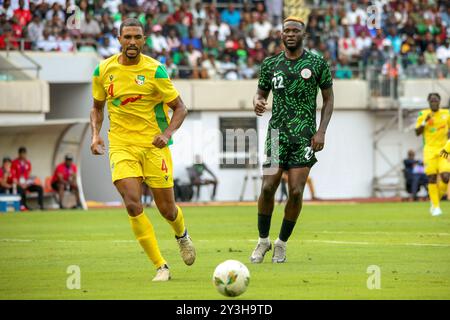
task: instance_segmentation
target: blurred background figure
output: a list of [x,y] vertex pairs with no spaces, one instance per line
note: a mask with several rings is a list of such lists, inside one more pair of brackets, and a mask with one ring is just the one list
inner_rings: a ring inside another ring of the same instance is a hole
[[[196,197],[197,202],[200,198],[200,190],[201,186],[209,185],[213,185],[213,189],[211,195],[211,201],[215,201],[216,192],[217,190],[218,180],[216,176],[203,161],[200,155],[196,155],[194,164],[191,167],[187,168],[190,180],[192,186],[197,188]],[[206,179],[202,177],[205,171],[212,177]]]
[[407,157],[404,161],[404,174],[406,185],[406,190],[410,195],[410,199],[414,201],[419,200],[417,195],[421,187],[422,187],[427,191],[428,180],[426,175],[424,171],[424,166],[422,161],[415,159],[415,152],[412,150],[408,150]]
[[58,191],[59,201],[59,205],[60,209],[64,209],[64,197],[65,191],[70,191],[74,195],[76,200],[76,204],[71,208],[81,209],[82,207],[80,200],[79,192],[77,182],[77,166],[73,162],[73,155],[67,154],[64,161],[57,166],[52,177],[51,183],[53,190]]
[[27,158],[27,149],[24,147],[20,147],[18,150],[18,157],[12,161],[12,169],[14,177],[14,181],[17,185],[18,190],[23,188],[22,200],[22,204],[27,211],[32,209],[27,205],[27,201],[26,196],[27,192],[36,192],[38,196],[38,201],[39,207],[42,211],[44,209],[43,202],[43,188],[39,180],[35,177],[31,175],[32,169],[31,162]]

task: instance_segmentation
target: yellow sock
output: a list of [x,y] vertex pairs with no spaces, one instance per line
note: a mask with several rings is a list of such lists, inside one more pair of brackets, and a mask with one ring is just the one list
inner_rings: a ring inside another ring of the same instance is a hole
[[176,236],[178,237],[182,237],[183,236],[185,231],[184,218],[181,208],[179,206],[175,206],[177,207],[177,215],[174,221],[166,220],[171,226],[174,231]]
[[158,269],[160,267],[166,263],[165,259],[162,256],[159,249],[155,234],[154,229],[150,221],[144,213],[134,217],[129,216],[131,227],[138,241],[146,253],[149,258]]
[[428,189],[430,200],[434,208],[439,207],[440,198],[439,197],[439,190],[437,184],[430,184],[432,183],[428,184]]
[[445,183],[441,180],[438,181],[439,197],[440,195],[439,199],[440,199],[445,195],[447,194],[448,184]]

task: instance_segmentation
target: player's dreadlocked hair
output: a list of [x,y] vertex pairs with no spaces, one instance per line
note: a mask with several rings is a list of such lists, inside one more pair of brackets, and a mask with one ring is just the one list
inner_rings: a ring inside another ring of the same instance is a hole
[[294,16],[290,16],[286,18],[283,22],[284,23],[291,21],[300,23],[301,24],[304,26],[305,26],[305,23],[299,18]]
[[128,18],[122,22],[119,29],[119,35],[122,35],[122,29],[125,27],[129,27],[131,26],[136,27],[140,27],[144,34],[144,27],[140,21],[134,18]]

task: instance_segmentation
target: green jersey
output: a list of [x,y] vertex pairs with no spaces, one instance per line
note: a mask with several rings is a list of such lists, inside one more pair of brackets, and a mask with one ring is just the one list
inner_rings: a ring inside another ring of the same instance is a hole
[[[273,96],[272,116],[269,123],[265,147],[266,159],[264,166],[277,166],[286,169],[306,166],[311,168],[317,160],[311,147],[311,139],[316,132],[316,99],[319,88],[324,89],[332,87],[332,79],[329,66],[322,57],[305,50],[300,58],[293,60],[286,58],[284,52],[265,59],[261,67],[260,78],[258,84],[259,89],[268,92],[272,90]],[[271,136],[274,129],[278,135]]]
[[318,88],[325,89],[332,86],[332,79],[329,66],[323,58],[304,49],[301,57],[294,60],[286,59],[284,51],[279,54],[265,59],[261,67],[260,77],[258,87],[264,91],[268,91],[272,90],[273,98],[272,116],[269,123],[269,129],[280,129],[280,139],[289,137],[292,142],[296,142],[300,137],[311,138],[314,134],[316,130],[316,101]]

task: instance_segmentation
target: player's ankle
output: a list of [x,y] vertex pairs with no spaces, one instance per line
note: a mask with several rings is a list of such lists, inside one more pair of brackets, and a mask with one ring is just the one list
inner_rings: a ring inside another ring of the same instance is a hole
[[259,237],[258,242],[260,244],[270,244],[270,240],[269,237],[263,238]]
[[277,238],[274,243],[274,244],[280,246],[284,246],[284,248],[287,244],[287,241],[283,241],[279,238]]

